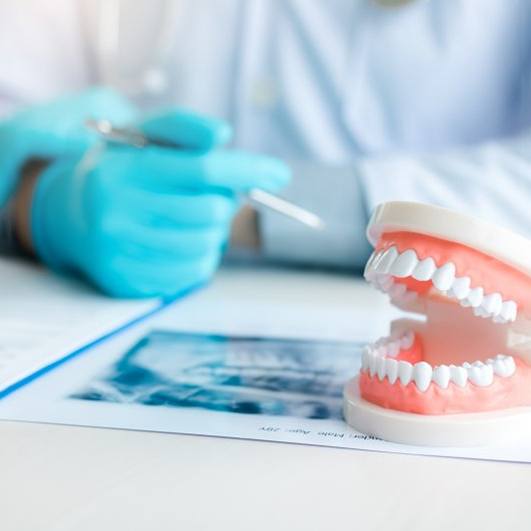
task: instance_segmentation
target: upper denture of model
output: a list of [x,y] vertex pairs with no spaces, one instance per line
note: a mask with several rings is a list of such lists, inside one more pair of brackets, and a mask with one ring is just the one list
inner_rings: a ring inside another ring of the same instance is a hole
[[386,408],[422,414],[441,414],[485,411],[531,404],[531,360],[522,345],[529,339],[518,324],[527,322],[531,301],[531,285],[529,277],[505,263],[465,245],[411,232],[394,232],[381,235],[365,270],[365,278],[379,289],[389,294],[394,302],[406,309],[427,315],[426,322],[410,321],[398,323],[390,336],[367,347],[364,353],[359,383],[361,396],[366,400]]

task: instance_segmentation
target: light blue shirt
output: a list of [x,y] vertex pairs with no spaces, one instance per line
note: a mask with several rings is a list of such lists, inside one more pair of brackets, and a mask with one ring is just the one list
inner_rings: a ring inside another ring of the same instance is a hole
[[[129,1],[59,0],[47,3],[35,1],[0,4],[0,108],[5,114],[20,105],[46,99],[96,83],[109,84],[123,91],[145,108],[163,105],[185,106],[226,119],[235,126],[235,146],[283,157],[294,166],[295,179],[285,196],[319,213],[327,222],[327,230],[317,234],[271,213],[262,212],[261,227],[266,255],[271,259],[349,267],[361,267],[369,249],[362,232],[370,211],[383,200],[404,199],[440,204],[494,221],[531,237],[531,132],[531,2],[524,0],[414,0],[390,7],[376,0],[151,0]],[[117,33],[109,33],[109,19],[120,20]]]

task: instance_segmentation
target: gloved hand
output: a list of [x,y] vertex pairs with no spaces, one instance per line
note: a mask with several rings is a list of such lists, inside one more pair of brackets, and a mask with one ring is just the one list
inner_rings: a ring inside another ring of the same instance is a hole
[[28,160],[34,158],[51,159],[64,154],[80,154],[97,141],[96,135],[87,130],[84,123],[87,118],[106,118],[118,125],[126,125],[136,119],[136,111],[130,103],[112,90],[101,88],[96,88],[48,103],[27,108],[0,123],[0,208],[12,192],[21,168]]
[[226,124],[187,113],[172,112],[153,118],[140,125],[150,135],[184,144],[188,149],[177,151],[156,147],[140,149],[120,146],[108,146],[94,159],[95,151],[91,150],[87,156],[62,156],[45,170],[37,182],[32,205],[32,238],[37,254],[53,268],[78,270],[107,292],[117,296],[170,296],[207,280],[217,267],[229,234],[231,221],[239,205],[239,194],[255,186],[272,191],[284,186],[289,179],[289,170],[283,163],[271,158],[240,151],[212,149],[228,140],[231,133]]

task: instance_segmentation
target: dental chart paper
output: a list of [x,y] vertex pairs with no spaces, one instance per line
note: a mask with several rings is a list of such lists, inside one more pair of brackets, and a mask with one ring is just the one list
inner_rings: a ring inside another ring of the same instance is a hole
[[96,346],[6,397],[0,401],[0,418],[18,420],[238,438],[403,453],[531,462],[531,441],[517,441],[512,447],[452,448],[426,448],[387,443],[355,431],[345,424],[341,416],[341,390],[346,377],[359,368],[362,345],[384,333],[380,326],[396,314],[383,298],[374,297],[369,288],[349,277],[259,271],[229,270],[221,273],[214,284]]
[[89,344],[159,307],[161,302],[157,300],[132,301],[114,300],[97,293],[83,283],[60,277],[36,265],[6,258],[0,260],[0,396],[19,382]]

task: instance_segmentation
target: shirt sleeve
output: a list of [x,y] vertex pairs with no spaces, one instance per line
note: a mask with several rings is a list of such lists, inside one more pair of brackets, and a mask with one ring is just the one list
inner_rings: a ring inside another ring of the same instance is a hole
[[358,164],[358,173],[364,193],[367,209],[372,210],[377,204],[392,200],[418,201],[442,206],[489,221],[531,238],[531,218],[530,214],[531,196],[531,131],[505,140],[488,142],[475,146],[419,156],[395,156],[378,159],[365,159]]
[[268,261],[348,269],[358,269],[362,268],[370,252],[370,247],[365,237],[365,227],[369,214],[360,181],[353,166],[329,166],[307,163],[291,163],[293,179],[290,185],[282,194],[284,198],[318,215],[324,221],[324,228],[316,230],[268,209],[259,208],[260,218],[260,233],[264,258]]
[[70,0],[55,0],[51,2],[43,2],[39,0],[26,0],[22,2],[0,2],[0,117],[6,116],[23,106],[55,98],[64,93],[79,90],[89,82],[89,67],[90,59],[82,23],[79,2]]
[[285,192],[284,197],[320,215],[326,224],[325,229],[318,232],[265,209],[260,210],[261,236],[265,258],[269,260],[321,266],[357,269],[362,268],[371,250],[364,234],[371,211],[380,203],[395,200],[414,201],[442,206],[489,221],[531,238],[531,130],[525,134],[504,140],[424,155],[406,154],[377,158],[365,158],[341,168],[315,164],[294,165],[294,181]]

